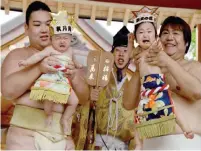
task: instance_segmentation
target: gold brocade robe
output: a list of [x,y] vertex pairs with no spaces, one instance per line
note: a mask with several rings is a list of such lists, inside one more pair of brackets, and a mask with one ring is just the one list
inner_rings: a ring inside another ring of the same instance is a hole
[[[106,88],[104,88],[100,94],[99,99],[96,103],[96,133],[99,134],[105,135],[107,134],[108,122],[110,99],[115,97],[118,98],[116,102],[112,101],[110,109],[111,109],[110,120],[111,118],[110,122],[111,128],[108,129],[108,135],[113,136],[115,135],[115,137],[125,142],[129,142],[129,149],[134,149],[134,111],[132,110],[127,110],[123,108],[122,101],[123,92],[125,83],[128,79],[127,78],[123,85],[119,91],[117,91],[117,88],[114,77],[111,73],[111,76],[110,81]],[[73,134],[73,139],[75,140],[76,148],[77,149],[82,150],[84,147],[84,143],[86,143],[87,128],[89,111],[89,103],[85,104],[87,105],[77,107],[80,108],[76,115],[74,116],[80,115],[80,119],[79,124],[81,126],[74,127],[77,132],[77,134]],[[117,130],[116,128],[116,116],[117,112],[116,107],[118,107],[118,119],[117,126]],[[78,122],[76,116],[74,119],[74,123]],[[94,149],[95,143],[91,149],[92,150]],[[114,120],[113,125],[111,122]],[[118,106],[117,105],[116,103],[118,103]],[[79,128],[79,133],[78,131]]]

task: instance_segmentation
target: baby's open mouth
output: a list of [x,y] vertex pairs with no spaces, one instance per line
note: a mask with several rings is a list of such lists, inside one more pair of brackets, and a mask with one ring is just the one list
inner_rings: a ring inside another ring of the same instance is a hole
[[151,42],[148,40],[143,40],[143,44],[144,42],[145,44]]
[[65,48],[65,45],[60,45],[61,48]]

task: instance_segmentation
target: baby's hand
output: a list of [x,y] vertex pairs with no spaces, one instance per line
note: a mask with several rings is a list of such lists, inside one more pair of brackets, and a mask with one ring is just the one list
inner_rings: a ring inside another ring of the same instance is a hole
[[133,44],[134,38],[134,34],[133,33],[129,33],[128,36],[128,42],[132,42]]
[[27,62],[24,60],[20,60],[18,63],[19,67],[23,66],[23,67],[27,66]]

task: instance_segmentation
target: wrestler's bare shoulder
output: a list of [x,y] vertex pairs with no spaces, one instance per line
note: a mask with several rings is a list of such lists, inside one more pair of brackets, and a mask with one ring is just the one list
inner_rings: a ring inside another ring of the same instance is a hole
[[15,58],[15,60],[22,59],[24,59],[34,54],[35,53],[39,52],[36,50],[31,49],[27,47],[22,47],[24,48],[18,48],[14,50],[13,50],[7,55],[6,60],[13,60],[11,59]]
[[17,49],[16,49],[12,51],[8,54],[3,62],[2,67],[2,73],[5,75],[9,73],[10,71],[15,70],[18,68],[18,63],[21,59],[22,60],[26,59],[31,56],[35,53],[38,52],[27,48],[19,48]]

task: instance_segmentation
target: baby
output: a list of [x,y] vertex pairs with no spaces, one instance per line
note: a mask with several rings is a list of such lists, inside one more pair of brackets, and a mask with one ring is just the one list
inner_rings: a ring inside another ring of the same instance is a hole
[[128,49],[130,52],[133,50],[133,46],[134,36],[139,46],[133,51],[142,51],[143,56],[142,57],[139,64],[139,71],[141,79],[141,88],[140,101],[137,108],[135,110],[135,126],[136,130],[135,132],[136,144],[136,149],[142,149],[142,139],[146,138],[155,137],[163,135],[166,135],[174,131],[175,126],[175,116],[176,118],[176,123],[180,126],[183,131],[186,138],[193,139],[194,135],[186,122],[182,120],[180,113],[176,111],[168,89],[169,85],[165,83],[164,78],[164,74],[162,74],[161,69],[157,66],[149,65],[145,60],[145,55],[147,51],[151,51],[151,49],[157,49],[163,51],[162,45],[157,37],[157,32],[155,24],[155,17],[149,13],[143,11],[140,15],[139,12],[134,24],[134,35],[129,33],[128,40]]
[[19,62],[19,66],[27,67],[37,63],[44,59],[44,58],[52,55],[60,60],[60,65],[56,65],[55,68],[57,68],[58,72],[53,74],[53,73],[42,74],[37,80],[34,85],[31,89],[30,99],[38,101],[44,101],[44,110],[47,116],[46,122],[46,126],[52,125],[51,124],[53,116],[53,108],[55,103],[68,104],[61,119],[61,123],[63,127],[64,135],[70,135],[71,131],[71,118],[76,109],[79,100],[71,86],[68,78],[64,77],[63,73],[67,70],[65,66],[68,64],[68,61],[72,60],[79,69],[81,65],[75,61],[73,54],[73,50],[70,46],[72,37],[72,29],[71,25],[67,21],[67,12],[63,11],[65,12],[61,12],[57,15],[51,14],[53,15],[53,19],[50,25],[50,29],[51,39],[52,45],[55,50],[46,48],[46,49],[42,51],[35,54],[26,60],[22,60]]

